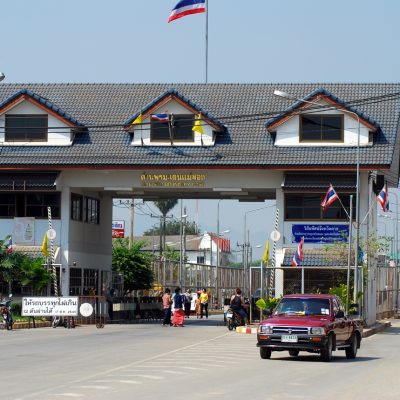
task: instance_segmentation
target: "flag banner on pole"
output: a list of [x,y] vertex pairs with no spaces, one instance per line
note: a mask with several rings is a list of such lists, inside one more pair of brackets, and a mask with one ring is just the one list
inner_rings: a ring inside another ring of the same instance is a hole
[[47,232],[45,232],[44,235],[41,249],[42,253],[45,257],[47,257],[49,256],[48,247],[48,241]]
[[269,238],[266,243],[265,251],[264,252],[262,261],[264,262],[262,263],[268,263],[269,259],[269,251],[270,243]]
[[389,210],[389,206],[388,195],[387,186],[386,183],[380,192],[377,197],[377,200],[380,204],[382,208],[383,212],[385,212]]
[[13,249],[12,236],[8,236],[5,240],[5,244],[7,253],[9,254],[13,252]]
[[140,113],[136,119],[132,122],[132,125],[138,124],[142,124],[142,113]]
[[192,131],[200,133],[202,135],[204,134],[204,130],[202,124],[202,118],[201,113],[199,113],[196,119],[193,128],[192,126]]
[[327,191],[324,199],[321,204],[323,211],[326,211],[332,203],[339,199],[338,195],[337,194],[332,185],[331,183]]
[[205,0],[180,0],[176,5],[171,12],[171,13],[167,22],[171,22],[175,20],[191,14],[203,13],[206,11]]
[[298,266],[299,264],[303,259],[303,251],[304,237],[302,237],[299,243],[295,253],[293,257],[291,265],[294,266]]
[[169,115],[166,113],[161,113],[157,114],[151,114],[151,119],[162,123],[168,123],[169,121]]

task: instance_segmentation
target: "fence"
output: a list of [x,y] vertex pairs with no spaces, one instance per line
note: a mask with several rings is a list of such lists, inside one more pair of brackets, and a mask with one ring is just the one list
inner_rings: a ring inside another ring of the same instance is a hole
[[[218,267],[202,264],[182,263],[182,266],[179,262],[168,260],[163,261],[156,261],[152,263],[152,267],[154,275],[154,287],[158,288],[162,290],[168,287],[172,289],[177,286],[181,286],[183,290],[190,288],[193,292],[203,287],[207,288],[211,297],[210,307],[216,307],[220,306],[216,302],[217,299],[224,301],[224,298],[231,295],[236,287],[243,287],[244,277],[243,268]],[[218,287],[218,297],[216,292]]]
[[386,265],[377,267],[376,277],[377,297],[376,295],[377,318],[391,317],[397,313],[399,302],[399,267],[393,267]]

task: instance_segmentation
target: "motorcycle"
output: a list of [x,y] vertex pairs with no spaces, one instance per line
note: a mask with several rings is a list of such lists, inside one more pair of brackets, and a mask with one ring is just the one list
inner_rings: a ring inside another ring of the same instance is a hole
[[[8,330],[12,330],[13,324],[13,320],[11,312],[11,305],[12,299],[6,300],[5,299],[0,302],[0,313],[3,319],[3,323],[6,329]],[[12,297],[12,294],[10,294],[9,297]]]
[[[246,322],[241,315],[230,307],[227,311],[226,314],[226,320],[227,326],[230,331],[240,326],[245,326]],[[250,303],[248,299],[246,297],[245,299],[245,305],[248,307]]]

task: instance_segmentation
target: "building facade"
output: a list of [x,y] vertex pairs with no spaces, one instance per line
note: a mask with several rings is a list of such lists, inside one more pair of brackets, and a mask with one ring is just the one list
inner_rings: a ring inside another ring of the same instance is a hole
[[[1,84],[0,90],[0,236],[13,235],[14,246],[40,246],[48,225],[47,207],[51,206],[53,226],[57,233],[55,240],[63,294],[78,294],[82,287],[96,287],[99,291],[109,278],[111,269],[112,198],[138,198],[150,201],[169,198],[232,199],[251,201],[274,199],[279,210],[278,229],[281,235],[276,244],[276,266],[284,266],[302,236],[306,237],[304,265],[308,265],[307,252],[319,250],[336,239],[347,240],[349,222],[345,211],[353,194],[354,218],[359,212],[360,238],[376,233],[376,197],[383,186],[397,187],[399,170],[398,141],[400,84],[279,84],[191,84],[65,84]],[[368,256],[368,284],[366,290],[369,320],[373,320],[375,287],[374,272],[376,261]],[[331,183],[344,204],[335,203],[324,213],[319,205]],[[276,272],[276,295],[283,293],[284,269]],[[286,101],[273,95],[275,89],[288,92],[296,100]],[[359,192],[359,205],[354,199]]]

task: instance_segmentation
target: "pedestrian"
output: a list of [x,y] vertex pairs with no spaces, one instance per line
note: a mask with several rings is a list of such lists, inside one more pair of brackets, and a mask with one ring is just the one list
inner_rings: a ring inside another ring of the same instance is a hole
[[162,298],[164,317],[162,326],[164,327],[172,325],[171,324],[171,311],[172,299],[169,288],[166,288],[164,294]]
[[192,293],[190,288],[186,290],[185,295],[184,310],[185,308],[185,317],[190,318],[191,307],[192,299]]
[[113,320],[113,309],[114,295],[115,291],[114,288],[109,288],[106,293],[106,300],[108,307],[108,311],[109,319],[112,320]]
[[179,292],[181,291],[180,287],[176,287],[175,290],[175,294],[173,299],[174,305],[174,309],[173,318],[172,322],[174,327],[183,327],[184,325],[184,320],[185,316],[184,309],[184,297],[186,297]]
[[206,318],[208,319],[208,295],[205,288],[202,288],[202,291],[200,295],[200,301],[201,313],[200,318],[203,318],[203,312],[205,311]]
[[201,308],[200,299],[201,291],[197,291],[196,295],[195,304],[195,310],[197,320],[199,317],[200,319]]

